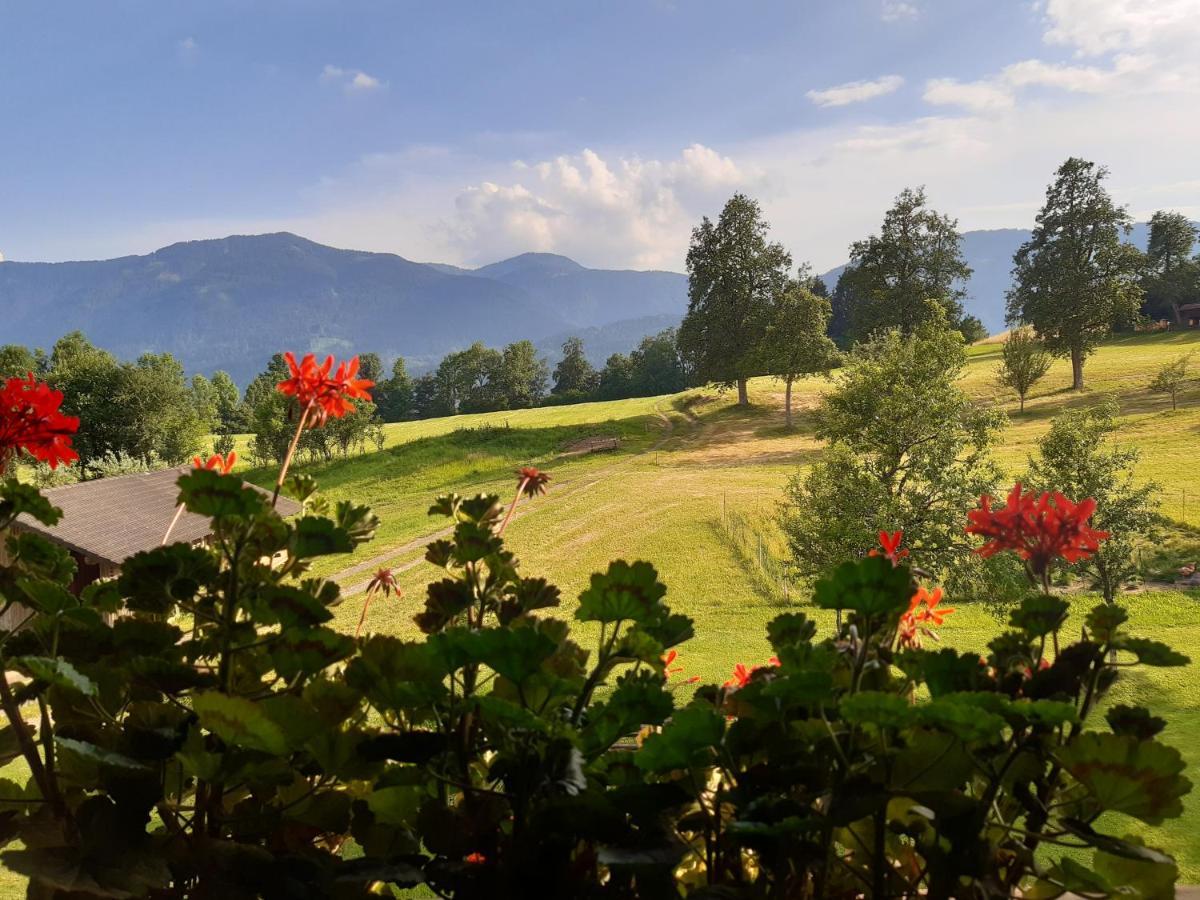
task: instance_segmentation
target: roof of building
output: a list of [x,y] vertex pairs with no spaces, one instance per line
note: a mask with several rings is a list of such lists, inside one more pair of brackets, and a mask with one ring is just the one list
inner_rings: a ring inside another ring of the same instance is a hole
[[[188,468],[174,468],[147,473],[140,473],[81,482],[49,489],[44,492],[47,499],[64,513],[57,526],[49,527],[23,516],[17,521],[21,528],[42,534],[76,552],[118,566],[133,554],[160,546],[177,509],[179,491],[176,481]],[[171,532],[171,542],[197,542],[210,535],[211,524],[208,518],[184,510]],[[276,509],[284,516],[297,514],[302,506],[294,500],[281,496]]]
[[1200,301],[1195,303],[1183,304],[1178,307],[1181,314],[1184,313],[1200,312]]

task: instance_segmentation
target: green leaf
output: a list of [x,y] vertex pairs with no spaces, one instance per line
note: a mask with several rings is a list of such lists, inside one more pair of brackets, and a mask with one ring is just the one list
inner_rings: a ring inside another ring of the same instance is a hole
[[850,610],[869,617],[901,612],[907,607],[913,592],[910,570],[905,566],[894,566],[884,557],[867,557],[860,560],[844,562],[831,575],[818,580],[814,588],[813,601],[819,608]]
[[128,558],[123,564],[118,586],[130,610],[158,614],[170,613],[179,602],[191,602],[217,575],[217,565],[210,550],[181,543],[169,545],[138,553]]
[[[1153,861],[1097,850],[1093,859],[1093,869],[1113,886],[1119,896],[1132,898],[1132,900],[1170,900],[1176,896],[1175,883],[1178,877],[1178,868],[1174,860],[1164,854],[1156,854],[1161,858]],[[1127,835],[1122,839],[1125,844],[1140,848],[1145,846],[1140,837]]]
[[649,772],[663,773],[678,769],[684,769],[707,764],[723,738],[726,723],[724,717],[710,707],[702,706],[693,706],[677,711],[661,732],[648,737],[634,758],[638,767]]
[[607,702],[595,705],[590,709],[584,735],[585,745],[590,755],[606,750],[621,737],[637,732],[642,726],[661,724],[673,711],[674,701],[662,676],[651,670],[644,669],[625,673],[617,679],[616,686]]
[[240,478],[234,475],[223,475],[209,469],[195,469],[179,477],[180,500],[190,512],[215,519],[228,518],[250,519],[269,512],[268,500],[262,493],[244,484]]
[[300,674],[314,675],[334,664],[350,657],[355,649],[354,639],[324,626],[307,628],[291,628],[284,632],[281,639],[271,647],[271,657],[279,675],[289,680]]
[[606,573],[591,575],[590,586],[580,594],[580,606],[576,613],[577,620],[610,623],[621,621],[648,622],[659,618],[663,612],[660,602],[667,589],[659,580],[655,569],[649,562],[639,561],[631,564],[618,560],[611,563]]
[[23,579],[18,580],[17,585],[25,595],[24,604],[44,614],[53,615],[79,606],[79,600],[60,584],[40,579]]
[[1099,894],[1107,897],[1112,893],[1112,887],[1104,877],[1067,857],[1061,857],[1056,865],[1051,867],[1046,875],[1067,890],[1084,894]]
[[798,644],[806,644],[811,642],[816,633],[816,625],[803,612],[791,612],[781,614],[770,621],[767,626],[768,641],[777,653],[786,647],[791,647]]
[[196,695],[193,699],[193,707],[202,725],[229,744],[277,755],[285,755],[289,749],[283,730],[268,715],[264,708],[253,701],[216,692],[207,692]]
[[348,553],[353,550],[354,544],[349,534],[329,519],[306,516],[295,521],[289,543],[289,549],[291,556],[297,559],[307,559],[325,555]]
[[1135,707],[1123,704],[1119,704],[1110,708],[1105,715],[1106,720],[1115,734],[1124,735],[1132,735],[1143,740],[1152,738],[1161,732],[1167,725],[1166,719],[1152,715],[1149,710],[1143,707]]
[[12,663],[14,667],[25,672],[33,678],[48,684],[74,691],[88,697],[95,696],[97,692],[96,684],[89,678],[81,673],[69,662],[61,658],[25,656],[13,659]]
[[952,734],[967,743],[986,742],[999,738],[1007,725],[1001,715],[989,708],[996,700],[1003,701],[998,695],[959,693],[935,699],[928,703],[917,707],[918,718],[926,726]]
[[63,514],[49,502],[34,485],[20,482],[11,477],[0,481],[0,528],[5,526],[20,515],[26,515],[44,525],[55,526]]
[[1074,743],[1059,751],[1059,761],[1074,778],[1086,787],[1103,809],[1125,813],[1151,825],[1158,825],[1168,818],[1175,818],[1182,813],[1181,797],[1191,791],[1191,781],[1182,775],[1185,764],[1178,750],[1153,740],[1140,740],[1133,736],[1089,733],[1078,736]]
[[1177,652],[1164,643],[1157,641],[1143,638],[1123,636],[1117,639],[1115,643],[1117,649],[1132,653],[1137,657],[1139,663],[1146,665],[1160,667],[1176,667],[1190,664],[1190,657]]
[[540,669],[542,665],[555,651],[557,644],[540,631],[529,627],[512,628],[493,628],[480,630],[464,635],[466,651],[472,655],[472,660],[487,666],[505,678],[519,685]]
[[1118,634],[1120,626],[1128,620],[1128,614],[1124,608],[1108,603],[1101,603],[1092,609],[1088,614],[1085,620],[1086,627],[1091,635],[1092,639],[1102,644],[1111,642]]
[[916,729],[905,738],[905,747],[897,752],[891,767],[891,787],[898,792],[958,791],[974,773],[974,765],[962,743],[955,735],[923,729]]
[[345,675],[347,684],[361,692],[378,708],[386,710],[423,710],[442,700],[447,692],[442,680],[452,669],[451,661],[445,658],[447,649],[438,642],[420,643],[402,641],[394,637],[376,635],[364,642],[357,657],[348,664]]
[[91,743],[72,739],[60,736],[55,736],[55,743],[62,750],[87,763],[105,768],[136,772],[146,771],[148,767],[136,760],[125,755],[99,747]]
[[1032,594],[1025,597],[1011,614],[1010,625],[1033,638],[1041,638],[1058,631],[1066,620],[1070,605],[1060,598],[1041,594]]
[[427,584],[425,609],[413,617],[414,623],[426,634],[432,634],[443,629],[452,621],[469,608],[474,601],[474,595],[469,584],[457,578],[446,578]]
[[266,605],[285,628],[300,626],[320,625],[333,619],[333,614],[322,601],[303,588],[290,585],[273,585],[265,594]]
[[888,693],[875,691],[865,691],[845,697],[840,703],[839,712],[842,719],[852,725],[871,725],[883,729],[901,729],[913,723],[915,719],[914,707],[903,697]]
[[1065,724],[1073,724],[1079,721],[1078,712],[1073,704],[1061,701],[1043,700],[1036,700],[1032,701],[1021,699],[1013,702],[1010,706],[1011,713],[1033,723],[1053,727]]

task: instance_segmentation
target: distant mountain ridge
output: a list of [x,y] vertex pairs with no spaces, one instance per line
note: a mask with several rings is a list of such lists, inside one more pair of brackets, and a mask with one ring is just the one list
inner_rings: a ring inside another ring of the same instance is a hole
[[[614,352],[628,352],[646,335],[678,324],[687,308],[687,277],[676,272],[591,269],[564,256],[530,252],[472,270],[440,263],[416,263],[395,254],[333,248],[284,232],[177,243],[145,255],[106,260],[53,263],[0,262],[0,341],[49,348],[62,334],[80,328],[97,344],[125,358],[166,350],[178,356],[190,373],[227,369],[242,385],[264,368],[271,354],[281,349],[343,355],[373,351],[388,360],[402,354],[415,372],[434,367],[444,354],[479,340],[494,346],[528,338],[553,361],[564,338],[577,333],[597,365]],[[965,307],[994,332],[1004,328],[1004,294],[1009,286],[1013,252],[1030,236],[1026,229],[996,229],[963,233],[963,252],[973,271]],[[1128,239],[1144,249],[1149,228],[1140,222]],[[844,265],[823,274],[831,290]]]
[[666,315],[677,321],[686,309],[686,277],[676,273],[597,270],[548,254],[527,254],[475,270],[413,262],[397,255],[331,248],[287,232],[177,243],[147,255],[86,262],[0,264],[0,306],[6,327],[0,341],[47,347],[69,330],[82,329],[93,342],[127,359],[149,351],[174,353],[191,373],[225,369],[243,384],[264,368],[270,355],[283,348],[341,355],[373,351],[388,359],[402,354],[418,369],[434,366],[445,353],[479,340],[495,345],[526,338],[536,341],[575,329],[598,328],[649,315]]

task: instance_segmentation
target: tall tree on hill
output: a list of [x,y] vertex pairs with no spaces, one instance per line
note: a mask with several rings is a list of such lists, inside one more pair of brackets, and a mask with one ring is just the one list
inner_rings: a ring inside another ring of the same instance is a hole
[[957,221],[928,208],[924,188],[905,188],[885,215],[880,233],[851,244],[849,263],[839,279],[838,290],[849,303],[849,332],[853,340],[864,340],[877,331],[896,327],[909,334],[924,321],[928,313],[927,300],[934,300],[942,307],[951,326],[959,329],[964,323],[962,300],[966,297],[965,284],[972,272],[963,255]]
[[241,392],[229,373],[222,370],[218,370],[213,373],[211,383],[216,399],[217,411],[223,431],[228,434],[236,433],[245,429],[245,424],[240,415]]
[[220,428],[221,422],[218,409],[218,399],[216,391],[211,381],[203,375],[198,373],[192,377],[190,394],[192,403],[197,415],[204,426],[207,432],[215,432]]
[[367,352],[359,355],[359,377],[365,379],[369,380],[377,384],[382,383],[384,376],[383,364],[380,357],[377,353],[371,352]]
[[1183,303],[1193,301],[1200,292],[1200,261],[1191,258],[1197,235],[1196,227],[1184,214],[1159,210],[1151,217],[1145,273],[1141,283],[1145,293],[1142,309],[1145,314],[1156,319],[1169,318],[1178,324],[1180,320],[1178,307]]
[[629,357],[631,373],[628,396],[655,396],[676,393],[687,388],[687,379],[677,342],[677,333],[675,329],[667,329],[657,334],[644,337]]
[[586,357],[583,341],[578,337],[569,337],[562,346],[562,357],[553,372],[553,394],[582,393],[592,393],[598,385],[599,375]]
[[633,366],[630,356],[622,353],[614,353],[609,357],[600,373],[597,392],[599,397],[604,400],[620,399],[631,396],[634,374]]
[[414,388],[412,380],[409,375],[403,357],[397,357],[393,364],[391,377],[383,381],[375,393],[379,414],[384,422],[396,422],[404,420],[414,413]]
[[538,356],[536,349],[530,340],[522,340],[508,345],[503,349],[500,367],[495,376],[498,380],[497,391],[499,404],[496,408],[520,409],[535,406],[545,397],[549,374],[547,362]]
[[118,454],[123,448],[119,429],[116,402],[117,385],[120,377],[119,364],[112,354],[95,346],[79,330],[60,337],[51,350],[46,381],[64,394],[62,410],[88,424],[74,436],[73,447],[79,455],[79,465],[84,477],[95,474],[95,464],[107,454]]
[[1014,255],[1013,286],[1006,297],[1008,322],[1031,324],[1051,353],[1071,358],[1074,390],[1082,390],[1084,360],[1113,326],[1136,320],[1143,292],[1136,280],[1142,268],[1141,253],[1120,239],[1131,229],[1128,211],[1115,205],[1102,183],[1108,172],[1106,168],[1073,156],[1060,165],[1030,239]]
[[706,217],[693,231],[686,262],[689,278],[689,307],[679,332],[679,344],[696,367],[696,375],[704,381],[737,387],[739,405],[748,404],[746,381],[754,374],[754,355],[765,328],[765,313],[771,301],[787,287],[792,257],[780,244],[767,241],[769,228],[756,201],[738,192],[727,202],[715,224]]
[[831,313],[830,300],[813,292],[801,278],[777,297],[768,312],[768,324],[759,349],[761,369],[785,382],[785,421],[788,428],[793,427],[792,392],[794,380],[808,374],[828,371],[837,363],[837,348],[826,333]]

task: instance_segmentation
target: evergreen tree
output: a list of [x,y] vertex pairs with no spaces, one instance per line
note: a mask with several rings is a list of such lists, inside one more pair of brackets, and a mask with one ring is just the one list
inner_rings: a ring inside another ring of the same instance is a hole
[[678,337],[685,354],[694,362],[699,380],[737,387],[739,405],[748,404],[746,381],[755,374],[754,357],[765,327],[766,311],[773,300],[787,287],[792,258],[780,244],[767,242],[769,228],[756,201],[738,192],[727,202],[715,224],[706,217],[693,231],[686,264],[689,277],[689,306]]
[[410,417],[414,411],[414,391],[413,382],[408,373],[404,357],[397,357],[392,366],[391,377],[384,381],[375,393],[379,414],[384,422],[398,422]]
[[1083,389],[1083,363],[1115,325],[1135,321],[1143,293],[1136,280],[1142,268],[1140,252],[1120,240],[1130,229],[1130,220],[1125,208],[1116,206],[1102,184],[1108,173],[1106,168],[1072,156],[1059,167],[1031,237],[1014,255],[1013,285],[1008,293],[1007,314],[1009,322],[1031,324],[1051,354],[1071,358],[1074,390]]

